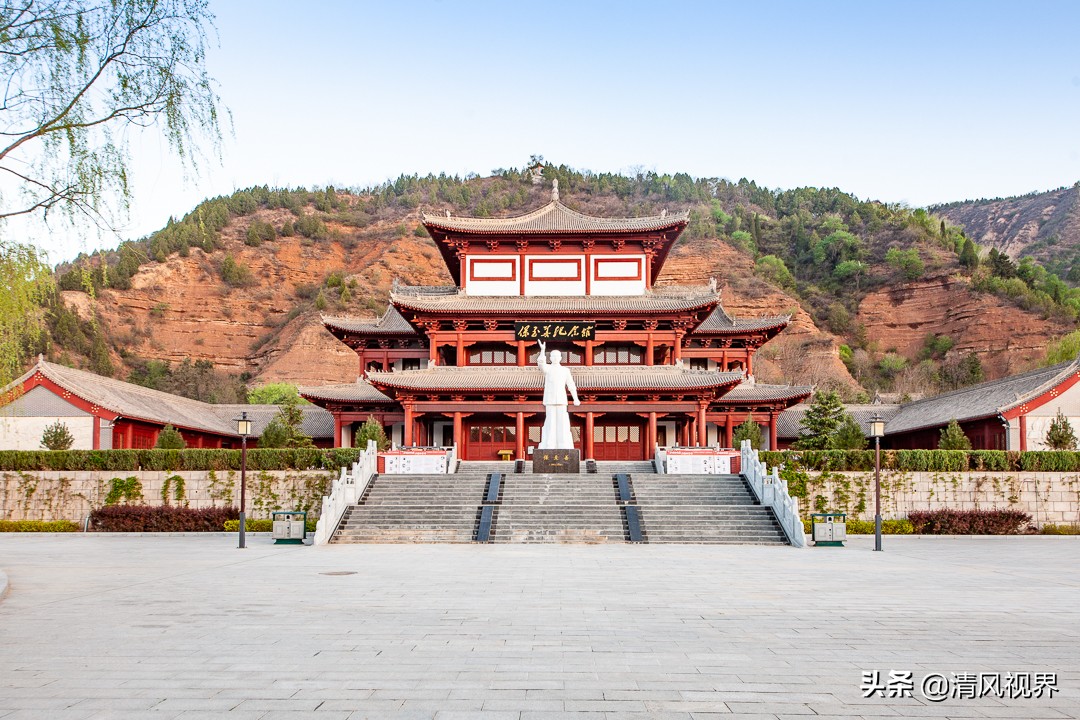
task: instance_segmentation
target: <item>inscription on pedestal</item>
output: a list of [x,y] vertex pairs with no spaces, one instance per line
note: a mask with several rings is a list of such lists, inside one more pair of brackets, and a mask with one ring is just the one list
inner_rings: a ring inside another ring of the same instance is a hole
[[576,449],[535,449],[533,456],[533,472],[540,474],[567,473],[580,473],[580,451]]

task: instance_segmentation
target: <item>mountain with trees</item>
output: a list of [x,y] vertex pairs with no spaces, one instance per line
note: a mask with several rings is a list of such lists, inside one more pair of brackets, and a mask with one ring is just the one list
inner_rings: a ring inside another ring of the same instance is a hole
[[419,222],[420,209],[481,217],[525,214],[549,201],[551,180],[558,180],[562,202],[579,211],[597,216],[629,216],[690,209],[690,222],[664,267],[659,285],[719,281],[726,311],[741,318],[791,312],[792,325],[758,353],[755,372],[763,382],[809,383],[838,392],[844,400],[866,399],[876,393],[931,394],[1023,369],[1042,360],[1047,342],[1076,328],[1080,307],[1080,290],[1036,262],[1001,259],[943,216],[901,205],[862,200],[834,188],[767,189],[752,182],[642,172],[632,175],[586,172],[546,162],[541,185],[525,169],[499,169],[488,176],[406,175],[374,187],[299,189],[255,187],[208,200],[148,237],[58,267],[56,289],[44,303],[48,333],[34,350],[62,362],[203,399],[242,402],[244,384],[278,381],[309,383],[350,381],[357,375],[355,354],[323,330],[320,314],[378,315],[384,311],[393,279],[416,284],[451,283],[436,248]]
[[950,203],[932,207],[931,211],[951,223],[963,228],[967,235],[980,245],[1002,252],[1015,263],[1030,258],[1068,282],[1074,284],[1080,282],[1080,181],[1072,186],[1015,197],[973,200]]

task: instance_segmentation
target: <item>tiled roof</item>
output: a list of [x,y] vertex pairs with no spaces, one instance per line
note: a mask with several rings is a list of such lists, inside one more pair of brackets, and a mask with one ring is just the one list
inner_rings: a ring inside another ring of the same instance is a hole
[[[147,421],[163,425],[170,424],[183,430],[195,430],[236,437],[236,418],[246,411],[253,424],[252,436],[259,436],[279,410],[278,405],[213,404],[187,398],[48,362],[40,359],[33,368],[5,389],[21,384],[38,372],[62,388],[83,399],[123,418]],[[314,438],[329,438],[333,436],[333,417],[329,412],[316,406],[301,405],[300,409],[303,415],[302,432]]]
[[893,419],[886,424],[885,431],[887,435],[919,429],[946,425],[953,419],[961,421],[994,416],[1036,398],[1066,380],[1069,376],[1080,372],[1080,364],[1074,360],[994,381],[988,382],[903,405]]
[[667,289],[631,296],[471,296],[452,288],[398,287],[391,295],[392,302],[399,307],[413,310],[451,312],[479,312],[515,315],[534,312],[556,313],[568,315],[594,315],[598,313],[677,312],[708,307],[719,301],[719,296],[715,290],[708,287],[690,287],[677,290]]
[[[438,366],[433,368],[396,372],[373,372],[368,375],[372,383],[390,388],[421,391],[488,390],[496,391],[515,390],[541,392],[544,385],[544,375],[538,367],[506,367],[476,366],[454,367]],[[715,388],[733,384],[742,378],[742,373],[688,370],[677,366],[572,366],[571,371],[579,393],[601,390],[691,390]]]
[[56,364],[40,359],[35,366],[7,387],[20,385],[39,372],[54,383],[87,402],[123,417],[165,425],[171,424],[178,428],[196,430],[236,437],[235,423],[223,419],[213,410],[214,406],[210,404]]
[[[260,436],[267,426],[279,413],[279,406],[271,404],[250,405],[242,404],[223,404],[219,405],[208,405],[211,410],[235,429],[235,420],[243,412],[247,412],[252,424],[252,436]],[[303,404],[298,407],[302,414],[301,433],[315,439],[332,439],[334,435],[334,424],[333,415],[328,411],[318,406]]]
[[374,322],[359,320],[354,318],[323,316],[322,323],[329,328],[345,331],[369,334],[416,334],[416,331],[394,306],[390,306],[383,316]]
[[694,331],[695,334],[730,334],[766,330],[777,328],[782,329],[790,322],[791,316],[789,315],[733,319],[722,308],[718,306]]
[[795,400],[807,397],[814,391],[812,386],[777,385],[743,382],[721,398],[721,402],[742,404],[746,403]]
[[298,388],[299,394],[307,399],[315,401],[366,402],[386,403],[393,401],[362,378],[356,382],[343,384],[333,384],[317,386],[304,386]]
[[[887,435],[889,429],[888,424],[896,415],[900,409],[900,405],[870,404],[845,405],[845,410],[853,415],[865,435],[869,434],[870,429],[869,424],[875,413],[879,413],[883,420],[887,423],[886,428]],[[808,403],[801,403],[781,412],[778,417],[777,424],[777,434],[779,438],[794,439],[800,437],[803,433],[801,421],[809,407]]]
[[422,220],[426,226],[454,232],[495,234],[510,233],[518,234],[567,232],[580,233],[603,233],[646,232],[671,228],[688,223],[689,211],[673,214],[631,218],[601,218],[585,215],[567,207],[556,199],[543,207],[521,216],[506,218],[483,218],[461,217],[423,213]]

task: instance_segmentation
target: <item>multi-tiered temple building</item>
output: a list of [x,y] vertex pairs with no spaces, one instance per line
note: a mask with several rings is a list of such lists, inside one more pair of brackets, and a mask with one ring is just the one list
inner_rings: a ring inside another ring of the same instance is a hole
[[543,375],[536,365],[539,339],[560,350],[576,381],[582,405],[570,407],[575,443],[585,459],[628,460],[652,458],[655,446],[731,446],[733,429],[751,416],[766,429],[767,445],[777,447],[777,414],[809,396],[812,388],[764,385],[753,381],[754,352],[788,325],[789,316],[736,320],[724,312],[715,284],[699,287],[654,287],[665,260],[688,221],[688,213],[631,218],[599,218],[581,214],[560,203],[556,191],[550,204],[523,216],[499,219],[423,214],[423,224],[441,252],[455,285],[442,287],[393,287],[390,307],[377,322],[324,317],[326,328],[358,353],[360,376],[356,383],[300,388],[303,396],[334,414],[336,445],[351,446],[355,429],[372,415],[385,426],[396,444],[404,446],[456,445],[461,459],[525,458],[541,440]]

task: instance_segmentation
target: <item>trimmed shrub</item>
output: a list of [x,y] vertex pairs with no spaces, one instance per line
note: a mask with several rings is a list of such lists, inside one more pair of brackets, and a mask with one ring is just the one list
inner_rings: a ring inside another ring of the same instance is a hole
[[163,506],[130,505],[128,506],[107,506],[94,510],[90,516],[90,526],[92,530],[102,532],[219,532],[227,520],[238,518],[238,508],[206,508],[196,509],[184,507]]
[[63,520],[52,521],[32,520],[0,520],[0,532],[77,532],[80,528],[79,524],[73,521]]
[[[272,519],[261,519],[245,518],[245,524],[246,532],[272,532]],[[239,529],[239,519],[225,521],[223,525],[224,532],[237,532]],[[316,528],[317,519],[309,516],[306,521],[305,528],[308,533],[313,533]]]
[[[912,523],[907,519],[882,519],[882,534],[897,535],[911,535],[914,531]],[[875,535],[875,524],[873,520],[869,521],[849,518],[846,523],[846,530],[849,535]],[[812,531],[812,524],[809,518],[802,519],[804,527],[804,532],[809,536]]]
[[[882,450],[881,455],[881,469],[909,472],[962,472],[966,471],[1029,472],[1080,472],[1080,451],[1029,451],[1025,452],[990,450]],[[861,472],[872,471],[874,467],[874,452],[870,450],[853,451],[835,450],[787,451],[762,451],[759,458],[771,467],[780,466],[792,460],[798,461],[804,469],[814,471],[850,471]]]
[[[0,471],[39,471],[44,470],[67,471],[97,470],[121,472],[143,470],[170,471],[240,470],[240,450],[222,449],[195,449],[173,450],[150,449],[146,450],[89,450],[49,451],[0,451]],[[357,461],[361,451],[355,448],[318,449],[312,448],[254,449],[248,451],[248,468],[255,470],[336,470]]]
[[1046,524],[1041,528],[1040,533],[1047,535],[1080,535],[1080,524]]
[[918,534],[971,535],[995,535],[1018,534],[1025,532],[1031,521],[1031,515],[1017,510],[998,509],[992,510],[965,510],[939,509],[928,511],[911,511],[908,517],[913,527],[913,531]]

